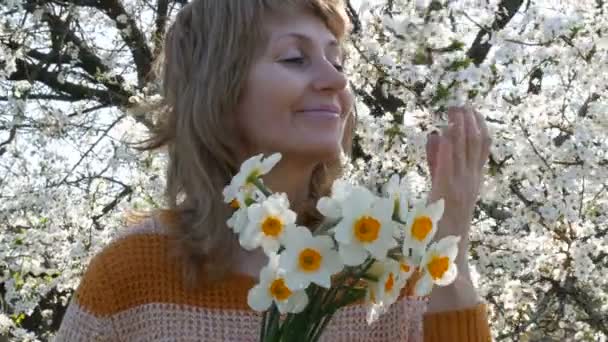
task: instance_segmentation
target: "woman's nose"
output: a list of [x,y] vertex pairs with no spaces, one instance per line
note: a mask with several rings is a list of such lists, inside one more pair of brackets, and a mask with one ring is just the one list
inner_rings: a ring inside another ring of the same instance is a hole
[[345,89],[347,85],[347,80],[343,72],[339,70],[330,62],[326,60],[323,60],[318,67],[316,73],[313,83],[315,90],[322,91],[340,91]]

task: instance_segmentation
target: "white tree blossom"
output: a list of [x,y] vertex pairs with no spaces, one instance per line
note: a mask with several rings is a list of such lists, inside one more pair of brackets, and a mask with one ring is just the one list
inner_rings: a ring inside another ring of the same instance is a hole
[[[470,260],[480,294],[489,305],[492,332],[496,341],[553,340],[604,341],[608,338],[608,94],[608,2],[601,0],[361,0],[348,2],[354,30],[345,47],[348,53],[347,71],[356,100],[358,118],[356,146],[347,177],[367,186],[380,186],[396,171],[412,187],[405,192],[422,200],[430,189],[425,157],[426,135],[443,123],[443,114],[449,105],[468,102],[486,117],[493,136],[492,153],[472,226]],[[153,126],[156,118],[131,110],[138,102],[158,100],[159,84],[148,77],[168,24],[184,2],[131,0],[87,2],[0,1],[0,308],[0,335],[16,341],[50,340],[90,258],[124,227],[126,210],[161,207],[165,155],[136,152],[128,143],[142,139]]]

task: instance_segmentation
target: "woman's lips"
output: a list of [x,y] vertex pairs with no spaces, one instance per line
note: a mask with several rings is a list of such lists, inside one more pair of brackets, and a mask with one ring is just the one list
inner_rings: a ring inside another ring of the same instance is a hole
[[298,111],[298,113],[316,117],[325,118],[340,118],[341,109],[339,107],[331,105],[322,105],[322,106],[306,108],[302,110]]
[[299,111],[298,113],[309,116],[323,118],[339,118],[340,116],[339,112],[324,110],[319,109],[315,110],[311,110]]

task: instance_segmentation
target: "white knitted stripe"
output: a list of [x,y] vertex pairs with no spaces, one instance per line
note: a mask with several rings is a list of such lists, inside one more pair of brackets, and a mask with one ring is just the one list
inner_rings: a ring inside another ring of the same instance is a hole
[[112,326],[111,318],[103,318],[92,315],[81,308],[73,297],[68,307],[59,330],[55,336],[54,342],[79,342],[102,341],[119,341],[119,337],[113,329]]
[[[257,341],[259,337],[260,314],[253,311],[209,309],[183,305],[160,303],[151,303],[121,312],[113,317],[115,328],[122,341],[229,341]],[[360,305],[346,308],[339,311],[328,326],[321,340],[329,342],[376,341],[396,341],[417,342],[422,341],[423,329],[422,331],[423,316],[426,305],[422,300],[402,299],[393,305],[390,310],[375,323],[368,327],[366,321],[366,308]]]

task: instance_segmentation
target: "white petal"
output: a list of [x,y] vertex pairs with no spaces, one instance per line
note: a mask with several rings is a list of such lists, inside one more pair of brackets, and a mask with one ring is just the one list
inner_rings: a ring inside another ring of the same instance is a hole
[[257,248],[259,245],[257,235],[259,235],[258,232],[254,231],[255,227],[253,227],[250,225],[246,227],[246,228],[239,236],[239,242],[241,246],[247,250],[251,250]]
[[273,268],[269,265],[267,265],[262,268],[260,272],[259,279],[260,285],[264,284],[268,284],[270,282],[275,278],[276,274],[276,269]]
[[[407,281],[411,276],[414,272],[415,269],[415,265],[411,259],[409,258],[402,257],[400,263],[400,277],[402,281]],[[401,266],[402,264],[406,264],[409,268],[409,269],[406,273]]]
[[331,198],[327,197],[323,197],[318,200],[316,208],[323,216],[336,219],[340,218],[342,215],[342,209],[339,202]]
[[262,206],[262,204],[256,203],[253,204],[247,208],[248,216],[249,220],[252,222],[259,222],[265,215],[265,211]]
[[278,269],[280,257],[278,254],[274,253],[270,253],[266,255],[268,256],[268,262],[267,264],[262,270],[260,274],[260,282],[264,281],[269,282],[275,278]]
[[282,214],[282,216],[286,225],[291,225],[295,224],[297,216],[297,214],[291,210],[290,209],[286,209]]
[[266,238],[262,240],[261,244],[265,254],[275,253],[279,250],[280,246],[280,243],[275,239],[270,239]]
[[446,286],[450,284],[456,279],[458,271],[457,270],[457,265],[453,263],[451,263],[448,268],[448,270],[444,273],[443,277],[439,279],[434,281],[438,286]]
[[352,227],[355,221],[351,218],[345,218],[338,223],[335,228],[335,234],[334,236],[336,240],[341,243],[349,244],[353,241],[353,236]]
[[391,219],[393,211],[393,201],[389,199],[384,198],[380,198],[373,202],[371,212],[373,216],[382,220]]
[[309,242],[312,238],[312,234],[308,228],[303,226],[296,226],[292,225],[284,232],[284,239],[286,248],[297,248],[301,247],[303,243]]
[[281,154],[279,153],[275,153],[265,158],[263,162],[262,161],[261,172],[263,174],[267,174],[271,169],[275,167],[277,163],[281,160]]
[[368,189],[359,186],[354,188],[345,200],[342,210],[345,217],[355,217],[360,215],[368,210],[371,206],[374,201],[375,197]]
[[344,180],[341,179],[337,179],[332,185],[332,198],[333,198],[339,202],[343,201],[350,193],[354,187],[353,185]]
[[434,247],[438,254],[444,255],[453,260],[455,259],[458,253],[458,245],[461,238],[457,236],[450,235],[443,238],[436,243]]
[[241,166],[241,171],[248,171],[250,170],[260,163],[261,159],[263,158],[263,154],[258,154],[251,157],[244,162]]
[[234,227],[235,227],[236,216],[236,212],[226,221],[226,225],[234,231],[235,231]]
[[397,192],[398,192],[399,186],[399,179],[400,179],[399,175],[395,173],[395,174],[392,175],[388,181],[384,186],[383,193],[388,196],[389,196]]
[[280,268],[286,272],[290,272],[296,270],[297,268],[297,263],[298,259],[297,255],[299,251],[300,250],[290,249],[286,249],[280,254],[279,263],[279,268]]
[[305,291],[297,291],[292,295],[290,299],[293,303],[292,307],[290,311],[292,313],[297,313],[301,312],[305,309],[308,304],[309,300],[307,295]]
[[294,271],[295,272],[290,272],[286,274],[284,278],[285,284],[290,290],[302,290],[308,287],[310,283],[310,278],[304,274],[300,272]]
[[339,254],[343,261],[345,265],[352,266],[358,266],[364,262],[368,255],[366,250],[360,246],[341,244],[339,247]]
[[328,270],[319,270],[321,271],[317,272],[310,277],[311,281],[312,282],[322,287],[329,289],[331,286],[331,281],[330,274],[326,271]]
[[238,234],[242,232],[248,224],[248,220],[247,213],[245,210],[241,210],[237,216],[235,221],[234,232]]
[[[423,254],[419,265],[422,267],[426,267],[426,266],[433,256],[438,254],[435,252],[434,245],[437,243],[433,243],[425,253]],[[415,252],[418,252],[416,249]],[[419,258],[419,255],[415,255],[418,256]]]
[[[389,219],[381,221],[381,225],[380,238],[386,241],[388,241],[388,239],[393,239],[396,230],[396,226],[391,219]],[[396,245],[396,244],[392,246],[390,247],[395,247]]]
[[236,196],[236,194],[237,192],[232,184],[230,184],[223,189],[222,194],[223,192],[224,202],[226,203],[230,203]]
[[330,236],[324,235],[314,236],[311,240],[309,240],[314,246],[316,248],[322,251],[329,251],[333,249],[334,248],[334,244],[333,240]]
[[389,247],[390,249],[389,244],[385,242],[380,239],[378,239],[378,240],[372,243],[368,244],[365,245],[366,250],[368,250],[373,257],[378,260],[382,260],[386,259],[387,254]]
[[332,275],[342,271],[344,267],[344,265],[342,261],[338,252],[334,250],[332,250],[327,252],[324,258],[325,260],[327,270],[332,274]]
[[272,302],[272,298],[270,297],[268,289],[259,285],[252,288],[248,293],[247,301],[249,306],[254,310],[259,312],[267,310],[270,306]]
[[438,221],[442,217],[444,210],[444,199],[440,199],[435,202],[431,204],[427,207],[427,212],[429,216],[430,216],[434,223]]
[[428,273],[424,272],[426,273],[416,282],[416,285],[414,291],[414,295],[417,296],[427,296],[431,292],[433,284],[431,277]]
[[405,194],[400,194],[399,201],[399,219],[403,222],[405,222],[409,215],[409,207],[408,200]]

